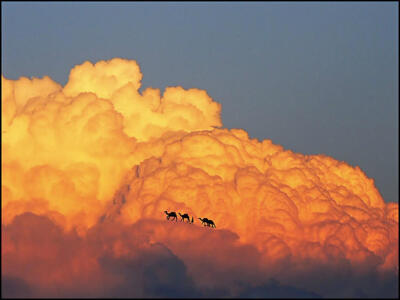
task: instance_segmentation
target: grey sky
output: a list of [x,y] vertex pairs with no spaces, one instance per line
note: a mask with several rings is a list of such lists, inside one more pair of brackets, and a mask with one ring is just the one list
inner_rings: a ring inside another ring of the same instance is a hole
[[117,57],[137,60],[144,75],[141,88],[149,86],[163,89],[167,86],[180,85],[184,87],[205,89],[212,98],[222,104],[223,127],[245,129],[251,137],[262,139],[268,138],[288,149],[305,154],[322,153],[360,168],[374,180],[385,201],[398,202],[398,153],[399,149],[398,126],[398,2],[311,3],[227,2],[214,3],[198,2],[167,3],[103,2],[34,3],[2,2],[2,74],[10,79],[26,76],[42,77],[48,75],[61,84],[66,84],[70,68],[86,60],[95,61]]

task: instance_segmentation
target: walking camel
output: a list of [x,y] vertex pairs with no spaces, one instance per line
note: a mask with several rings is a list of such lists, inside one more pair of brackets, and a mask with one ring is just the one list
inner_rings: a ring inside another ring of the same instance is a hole
[[206,221],[208,221],[208,219],[207,218],[203,218],[202,220],[202,218],[198,218],[202,223],[202,225],[205,225]]
[[214,222],[213,221],[213,220],[206,218],[202,218],[204,219],[198,218],[203,222],[201,223],[205,226],[211,227],[210,226],[215,228],[216,226]]
[[212,221],[214,220],[209,219],[208,218],[206,222],[208,227],[209,226],[216,228],[216,226],[214,222]]
[[171,216],[173,220],[174,218],[176,222],[177,220],[177,216],[175,212],[169,212],[168,214],[168,211],[165,211],[165,214],[167,214],[167,219],[168,221]]
[[189,223],[190,223],[189,215],[186,213],[182,215],[180,212],[179,214],[181,218],[181,221],[184,221],[186,218]]

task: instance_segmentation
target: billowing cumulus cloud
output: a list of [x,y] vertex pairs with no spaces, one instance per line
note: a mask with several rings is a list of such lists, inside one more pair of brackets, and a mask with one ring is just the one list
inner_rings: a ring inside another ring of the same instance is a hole
[[[195,297],[226,296],[241,297],[393,297],[398,295],[398,204],[384,202],[372,179],[367,177],[361,169],[324,155],[305,155],[287,150],[269,140],[251,139],[243,129],[223,129],[220,115],[221,107],[204,90],[168,87],[162,95],[159,89],[149,88],[139,93],[142,75],[137,62],[116,58],[109,61],[86,62],[71,69],[68,83],[63,87],[48,77],[16,80],[2,79],[2,295],[10,297],[44,297],[48,296],[85,297]],[[187,213],[194,219],[194,224],[166,220],[165,210]],[[199,219],[205,217],[213,220],[217,228],[203,227]]]

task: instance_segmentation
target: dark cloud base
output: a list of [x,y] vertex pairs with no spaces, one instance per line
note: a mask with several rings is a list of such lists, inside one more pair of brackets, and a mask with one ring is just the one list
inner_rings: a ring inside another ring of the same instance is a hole
[[[100,222],[90,230],[84,239],[73,231],[66,233],[48,218],[30,213],[25,213],[16,217],[11,224],[2,226],[2,297],[8,298],[31,297],[114,297],[122,298],[137,297],[157,298],[162,297],[186,298],[223,297],[268,298],[316,298],[336,296],[347,297],[367,297],[394,298],[398,297],[398,275],[392,273],[380,274],[373,270],[360,274],[349,270],[345,272],[331,269],[322,266],[314,265],[306,271],[288,267],[286,271],[278,273],[273,270],[266,270],[260,266],[260,255],[254,247],[237,243],[238,236],[226,230],[212,230],[198,226],[146,219],[129,226],[124,226],[110,222]],[[274,279],[273,272],[278,275]]]

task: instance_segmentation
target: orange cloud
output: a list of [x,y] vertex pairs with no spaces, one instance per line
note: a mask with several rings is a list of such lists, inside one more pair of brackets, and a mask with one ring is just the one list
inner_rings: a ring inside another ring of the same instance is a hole
[[[10,287],[8,295],[18,290],[34,295],[77,296],[115,295],[156,296],[171,295],[168,291],[180,281],[185,283],[177,295],[250,295],[256,291],[281,291],[279,286],[267,280],[274,278],[300,292],[329,296],[364,295],[380,295],[395,276],[398,269],[398,204],[384,202],[372,179],[367,177],[362,170],[324,155],[304,155],[287,150],[269,140],[251,139],[243,129],[223,129],[220,115],[221,106],[202,90],[168,86],[162,96],[159,89],[149,88],[139,93],[142,74],[136,61],[116,58],[94,64],[86,62],[72,69],[65,88],[48,78],[9,80],[2,76],[2,198],[3,264],[2,275]],[[170,223],[165,220],[165,210],[187,213],[195,220],[194,224]],[[348,277],[347,289],[340,293],[330,281]],[[218,228],[202,228],[198,217],[212,219]],[[361,279],[368,275],[378,282],[375,289],[363,285]],[[327,282],[318,285],[315,280],[295,280],[296,276],[305,277],[312,278],[320,277]],[[144,276],[147,272],[157,272],[157,283]],[[151,265],[150,260],[169,262],[161,268]],[[173,276],[168,268],[179,268],[179,272]],[[127,284],[131,281],[137,282],[132,287]],[[150,263],[141,266],[140,260]],[[55,289],[47,288],[50,282]]]

